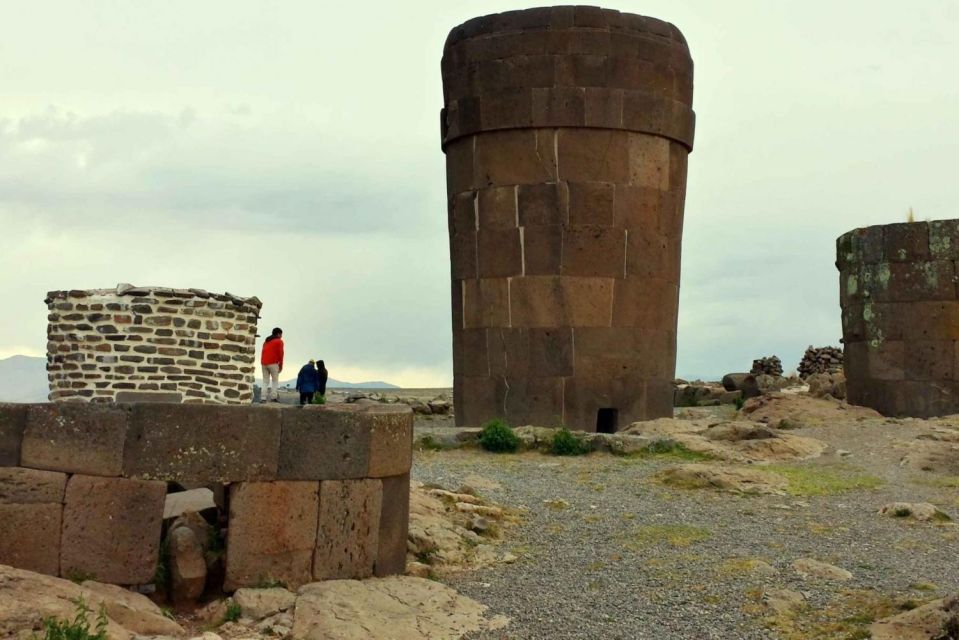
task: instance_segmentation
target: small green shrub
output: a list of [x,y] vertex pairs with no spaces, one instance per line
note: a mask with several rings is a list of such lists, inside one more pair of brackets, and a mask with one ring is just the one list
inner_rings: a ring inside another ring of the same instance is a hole
[[897,518],[906,518],[912,515],[912,511],[907,507],[899,507],[894,510],[892,515]]
[[312,399],[311,404],[316,405],[325,405],[326,403],[325,395],[323,395],[316,393]]
[[256,588],[260,589],[281,588],[285,589],[289,586],[283,581],[272,578],[262,578],[257,582]]
[[228,605],[223,618],[223,622],[235,622],[239,620],[242,615],[242,607],[238,603],[231,601]]
[[431,451],[440,451],[445,448],[430,434],[426,434],[417,440],[416,444],[420,450]]
[[712,459],[709,455],[689,450],[684,444],[668,438],[659,438],[648,444],[644,450],[637,454],[638,457],[660,456],[678,460],[691,461],[700,461]]
[[106,640],[108,621],[102,605],[97,615],[95,627],[91,628],[89,617],[92,611],[81,597],[73,601],[76,607],[76,615],[72,621],[49,618],[44,620],[44,633],[43,640]]
[[497,453],[509,453],[514,452],[519,448],[520,440],[505,421],[500,419],[494,419],[485,423],[479,437],[479,443],[485,450]]
[[550,446],[550,451],[553,455],[566,456],[571,456],[584,455],[590,452],[590,447],[585,442],[582,437],[572,434],[568,428],[564,427],[554,433]]
[[743,406],[744,406],[745,402],[744,398],[741,396],[734,399],[734,405],[737,411],[742,410]]

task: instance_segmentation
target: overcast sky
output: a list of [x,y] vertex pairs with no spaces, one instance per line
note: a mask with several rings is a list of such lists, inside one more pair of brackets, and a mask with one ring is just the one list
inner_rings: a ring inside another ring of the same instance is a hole
[[[388,2],[249,1],[57,2],[34,1],[7,8],[0,27],[0,356],[45,353],[46,290],[110,287],[119,282],[205,289],[260,296],[264,303],[261,331],[283,326],[290,360],[324,357],[332,376],[344,380],[382,379],[406,386],[448,386],[452,378],[444,158],[439,146],[440,58],[447,31],[472,16],[539,4],[476,0]],[[686,34],[695,63],[696,147],[690,159],[684,242],[677,374],[691,377],[748,369],[752,358],[776,353],[793,370],[807,344],[837,344],[841,335],[834,239],[853,227],[905,220],[910,205],[920,220],[959,217],[959,83],[957,79],[959,3],[951,1],[682,2],[649,0],[604,5],[670,20]]]

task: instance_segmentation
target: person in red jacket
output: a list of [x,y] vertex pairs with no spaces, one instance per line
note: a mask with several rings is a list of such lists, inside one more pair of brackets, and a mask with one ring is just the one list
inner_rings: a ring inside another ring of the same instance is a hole
[[284,350],[284,344],[282,338],[283,333],[281,328],[274,328],[270,336],[266,338],[262,348],[261,361],[263,376],[262,402],[274,401],[279,402],[278,395],[279,375],[283,368]]

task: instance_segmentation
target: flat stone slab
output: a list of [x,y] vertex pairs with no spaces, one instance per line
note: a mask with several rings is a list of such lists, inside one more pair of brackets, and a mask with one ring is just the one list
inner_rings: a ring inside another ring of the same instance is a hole
[[368,577],[372,575],[377,558],[378,541],[382,503],[382,483],[379,479],[326,481],[320,483],[320,501],[319,524],[315,553],[313,559],[313,580],[321,580]]
[[16,466],[20,464],[20,457],[21,443],[26,424],[28,405],[0,403],[0,466]]
[[366,477],[368,471],[372,417],[367,408],[349,405],[333,409],[322,405],[293,410],[287,409],[282,411],[282,432],[279,456],[278,478],[282,480],[316,480],[358,478]]
[[29,405],[26,428],[23,436],[20,465],[32,468],[100,476],[120,476],[123,464],[123,454],[129,410],[120,406],[61,403]]
[[0,467],[0,504],[6,503],[17,504],[50,503],[62,504],[64,497],[64,492],[68,474],[56,472],[14,467]]
[[57,575],[59,571],[60,539],[63,505],[58,503],[4,504],[0,503],[0,565],[7,565],[50,575]]
[[127,477],[198,483],[220,483],[244,481],[271,480],[276,476],[281,421],[277,412],[245,407],[205,405],[148,404],[134,406],[123,460],[123,475]]

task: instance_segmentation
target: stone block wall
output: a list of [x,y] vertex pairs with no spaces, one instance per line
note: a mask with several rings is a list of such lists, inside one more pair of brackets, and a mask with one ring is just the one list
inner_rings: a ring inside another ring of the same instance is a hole
[[681,242],[688,156],[693,144],[692,63],[685,40],[676,27],[655,19],[592,7],[569,6],[516,11],[473,19],[453,29],[446,41],[442,63],[445,105],[441,125],[447,164],[448,218],[451,257],[454,382],[457,425],[474,425],[502,416],[514,424],[565,425],[578,429],[611,431],[637,420],[672,415]]
[[47,294],[48,318],[47,366],[51,401],[114,402],[166,402],[239,404],[252,402],[255,365],[255,338],[261,302],[256,298],[242,298],[228,294],[214,294],[198,289],[181,290],[156,287],[135,287],[120,284],[115,289],[56,291]]
[[959,254],[959,220],[893,224],[855,229],[837,239],[837,266],[839,270],[844,349],[843,361],[848,402],[872,407],[885,415],[924,417],[959,413],[959,294],[957,282]]
[[388,575],[405,571],[409,506],[409,473],[412,460],[412,410],[400,405],[375,406],[241,407],[187,404],[0,404],[0,563],[62,577],[92,576],[101,581],[124,585],[152,583],[156,568],[168,482],[184,485],[229,485],[225,588],[231,590],[277,580],[294,587],[317,580]]

